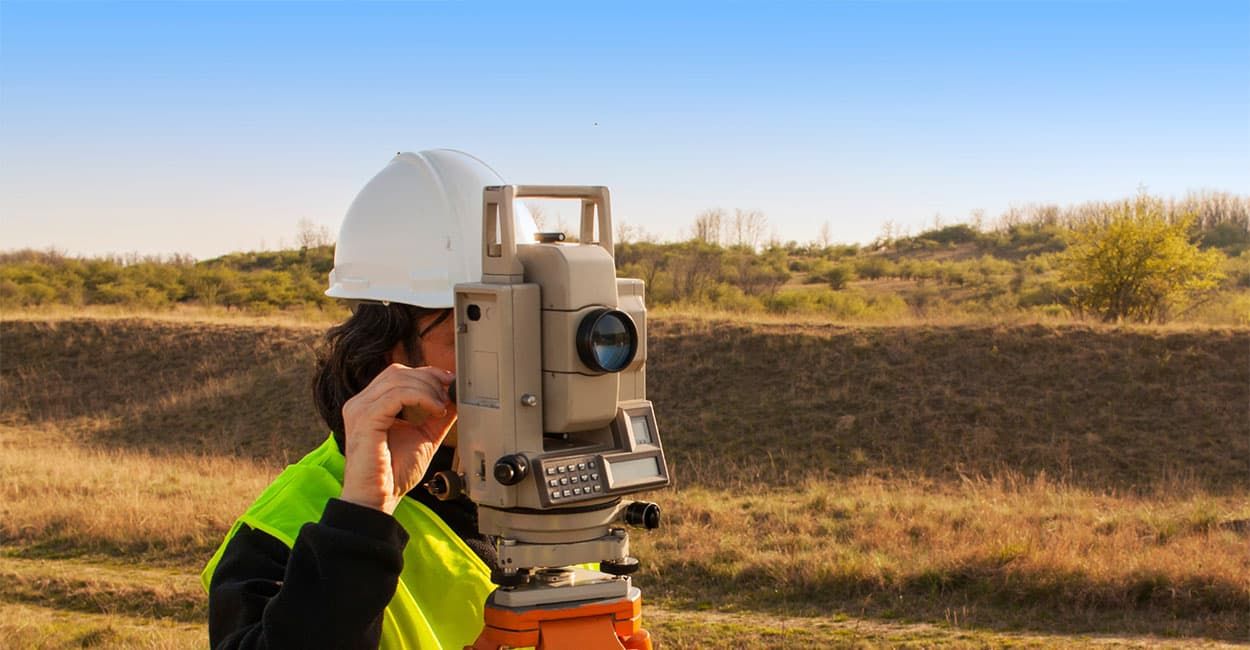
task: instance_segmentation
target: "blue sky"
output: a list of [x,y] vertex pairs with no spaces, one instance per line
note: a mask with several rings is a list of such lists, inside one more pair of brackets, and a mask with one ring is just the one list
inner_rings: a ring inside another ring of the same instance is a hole
[[837,241],[870,241],[887,220],[922,230],[939,214],[950,223],[979,208],[993,216],[1010,205],[1117,198],[1138,189],[1178,196],[1193,188],[1250,193],[1250,2],[964,2],[535,4],[462,2],[384,3],[31,3],[0,1],[0,249],[55,246],[73,253],[190,253],[200,258],[292,242],[301,217],[335,230],[354,193],[398,151],[454,146],[486,159],[511,182],[608,184],[617,218],[665,238],[683,237],[698,210],[710,207],[761,209],[780,239],[812,240],[827,220]]

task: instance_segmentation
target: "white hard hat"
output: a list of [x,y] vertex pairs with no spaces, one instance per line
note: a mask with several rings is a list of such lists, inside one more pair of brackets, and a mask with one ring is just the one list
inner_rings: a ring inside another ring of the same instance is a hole
[[[428,308],[453,308],[455,283],[474,282],[481,280],[483,187],[505,184],[500,175],[482,161],[464,152],[443,149],[399,154],[361,190],[349,208],[340,230],[327,295],[335,298],[403,303]],[[517,243],[533,241],[536,228],[529,211],[520,202],[515,206]]]

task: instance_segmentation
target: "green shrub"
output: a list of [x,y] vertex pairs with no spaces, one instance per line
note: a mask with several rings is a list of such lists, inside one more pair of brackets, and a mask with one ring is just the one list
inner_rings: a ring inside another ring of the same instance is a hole
[[974,242],[979,239],[980,233],[971,226],[964,224],[957,224],[921,233],[917,238],[934,242],[945,245]]
[[854,271],[848,264],[837,264],[828,269],[822,274],[821,279],[830,286],[833,290],[840,290],[845,288],[849,282],[855,279]]
[[1224,222],[1216,225],[1201,235],[1201,245],[1206,248],[1218,248],[1228,255],[1235,256],[1250,250],[1250,230],[1243,224]]
[[1202,251],[1188,240],[1193,217],[1180,218],[1170,221],[1164,216],[1162,203],[1157,200],[1144,196],[1114,207],[1102,221],[1071,231],[1069,246],[1063,256],[1062,275],[1074,285],[1074,304],[1078,309],[1098,315],[1105,321],[1132,320],[1150,322],[1162,322],[1197,294],[1215,289],[1222,276],[1218,270],[1224,256],[1217,250]]
[[855,265],[855,271],[858,276],[862,278],[875,280],[886,277],[894,277],[898,275],[898,268],[896,264],[887,258],[880,256],[871,256],[858,259]]
[[746,294],[741,288],[728,283],[721,283],[708,292],[708,302],[717,309],[734,312],[759,312],[764,310],[764,304],[760,298]]

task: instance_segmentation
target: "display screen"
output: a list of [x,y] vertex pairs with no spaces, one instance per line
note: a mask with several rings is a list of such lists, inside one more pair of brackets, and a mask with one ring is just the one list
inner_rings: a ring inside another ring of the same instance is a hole
[[638,482],[661,476],[657,457],[647,457],[628,461],[610,463],[611,470],[614,484],[621,484]]
[[655,444],[649,428],[649,421],[645,414],[636,416],[631,416],[631,427],[633,432],[635,444]]

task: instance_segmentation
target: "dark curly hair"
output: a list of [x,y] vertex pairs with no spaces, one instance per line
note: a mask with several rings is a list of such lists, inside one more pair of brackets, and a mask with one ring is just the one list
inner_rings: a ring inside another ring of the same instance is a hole
[[[349,318],[328,331],[318,352],[312,388],[314,402],[320,415],[330,429],[341,451],[345,449],[342,409],[345,402],[365,388],[388,364],[387,353],[398,343],[403,343],[407,365],[418,366],[424,363],[419,339],[427,331],[445,320],[452,312],[448,309],[431,309],[396,303],[360,303],[355,305]],[[419,320],[438,313],[438,318],[423,331],[418,330]]]

